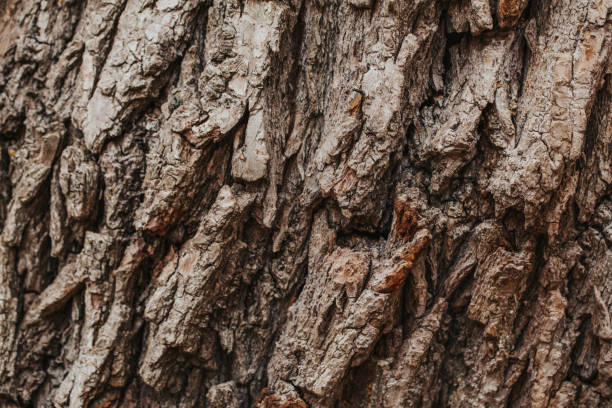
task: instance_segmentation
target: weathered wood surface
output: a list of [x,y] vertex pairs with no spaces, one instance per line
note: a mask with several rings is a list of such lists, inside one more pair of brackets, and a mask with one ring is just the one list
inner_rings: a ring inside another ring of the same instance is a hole
[[271,0],[0,0],[0,407],[341,407],[612,407],[612,0]]

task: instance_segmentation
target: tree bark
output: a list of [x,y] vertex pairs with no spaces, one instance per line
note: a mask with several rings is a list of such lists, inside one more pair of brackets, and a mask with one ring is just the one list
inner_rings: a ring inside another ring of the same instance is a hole
[[221,408],[478,407],[612,407],[612,2],[608,0],[88,0],[0,0],[0,407],[200,407]]

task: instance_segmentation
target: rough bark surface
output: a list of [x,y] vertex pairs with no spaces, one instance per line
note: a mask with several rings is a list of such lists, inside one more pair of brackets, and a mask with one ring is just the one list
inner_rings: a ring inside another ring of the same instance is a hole
[[0,0],[0,407],[78,407],[343,408],[356,407],[612,407],[612,0]]

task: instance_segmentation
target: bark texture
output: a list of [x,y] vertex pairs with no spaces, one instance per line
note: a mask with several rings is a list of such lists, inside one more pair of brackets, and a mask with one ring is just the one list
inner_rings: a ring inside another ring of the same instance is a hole
[[612,407],[612,0],[0,0],[0,407],[132,407],[287,408],[444,407]]

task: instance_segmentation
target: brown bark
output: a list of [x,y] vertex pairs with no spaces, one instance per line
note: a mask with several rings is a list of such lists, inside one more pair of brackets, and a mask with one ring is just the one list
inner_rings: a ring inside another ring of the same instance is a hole
[[0,406],[15,407],[389,407],[608,407],[612,405],[612,5],[611,0],[449,0],[127,0],[81,1],[0,0]]

